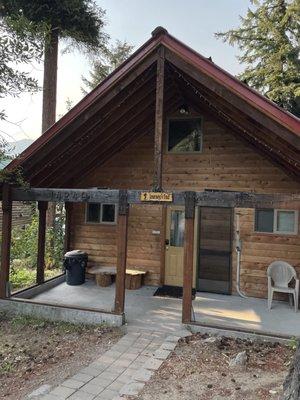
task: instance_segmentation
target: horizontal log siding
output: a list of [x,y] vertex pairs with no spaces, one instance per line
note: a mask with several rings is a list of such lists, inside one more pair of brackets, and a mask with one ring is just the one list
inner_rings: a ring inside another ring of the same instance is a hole
[[[145,135],[143,138],[116,156],[102,167],[94,171],[84,182],[84,187],[99,187],[140,189],[151,188],[153,177],[153,138]],[[152,230],[161,231],[161,224],[162,206],[130,206],[128,225],[128,244],[127,263],[128,267],[143,269],[149,272],[145,278],[145,283],[151,285],[158,285],[160,274],[160,236],[152,234]],[[89,253],[90,265],[100,264],[115,265],[116,261],[116,226],[85,223],[85,206],[77,203],[74,207],[74,214],[72,234],[72,247],[84,250]]]
[[[246,191],[262,193],[300,193],[300,185],[253,149],[208,118],[204,118],[203,128],[204,136],[202,154],[168,154],[164,151],[163,160],[163,189],[193,190],[216,189]],[[250,209],[242,209],[241,226],[241,238],[243,242],[242,269],[242,289],[250,296],[265,297],[267,292],[266,277],[266,269],[269,263],[277,259],[284,259],[296,267],[300,277],[300,236],[270,235],[254,233],[254,211]],[[79,187],[97,187],[143,189],[151,188],[153,179],[153,145],[154,137],[146,136],[129,146],[102,166],[96,169],[81,183]],[[159,235],[153,235],[152,230],[161,230],[161,206],[135,206],[130,209],[128,240],[128,265],[149,271],[145,282],[149,284],[159,284],[160,252],[160,242]],[[115,264],[116,251],[115,236],[115,226],[84,224],[84,206],[76,205],[74,214],[72,242],[73,247],[89,251],[91,263]],[[233,280],[233,291],[235,291],[236,273],[236,255],[233,242],[232,260]]]

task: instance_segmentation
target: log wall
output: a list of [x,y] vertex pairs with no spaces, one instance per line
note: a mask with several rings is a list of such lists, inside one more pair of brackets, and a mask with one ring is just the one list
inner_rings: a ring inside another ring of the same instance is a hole
[[[204,115],[203,120],[203,152],[199,154],[163,154],[163,188],[171,190],[200,190],[208,189],[233,190],[263,193],[300,193],[300,185],[269,161],[230,132],[219,126]],[[254,210],[242,208],[240,221],[241,225],[241,238],[243,242],[242,267],[242,288],[249,296],[266,297],[266,269],[269,263],[277,259],[284,259],[297,267],[300,275],[300,235],[290,235],[259,234],[254,232]],[[129,188],[130,189],[151,189],[153,181],[153,168],[154,134],[144,136],[135,143],[130,145],[102,166],[95,169],[79,183],[78,187]],[[142,268],[149,271],[146,280],[147,284],[159,285],[160,267],[160,237],[152,232],[162,230],[162,206],[131,206],[129,219],[128,242],[128,266]],[[116,226],[85,224],[85,205],[75,204],[72,225],[72,247],[88,251],[92,263],[115,265],[116,257]],[[232,262],[233,277],[233,289],[235,285],[236,256],[233,245]],[[166,150],[166,137],[164,147]]]

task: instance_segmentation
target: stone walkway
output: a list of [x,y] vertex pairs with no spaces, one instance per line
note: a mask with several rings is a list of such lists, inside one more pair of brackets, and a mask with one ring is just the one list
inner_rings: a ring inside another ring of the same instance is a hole
[[122,395],[136,395],[168,356],[175,347],[180,337],[189,335],[189,332],[185,330],[178,332],[181,336],[170,335],[170,333],[159,331],[138,330],[135,328],[129,328],[128,333],[124,336],[108,351],[78,373],[65,381],[49,393],[42,396],[30,397],[31,398],[46,400],[115,400],[122,399]]

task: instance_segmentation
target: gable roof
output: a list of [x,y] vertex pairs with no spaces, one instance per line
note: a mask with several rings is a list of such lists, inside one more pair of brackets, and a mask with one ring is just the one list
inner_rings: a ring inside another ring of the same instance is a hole
[[[284,168],[300,178],[300,120],[243,83],[236,78],[172,36],[164,28],[158,27],[152,33],[152,37],[64,116],[52,126],[6,168],[11,169],[18,167],[23,167],[25,176],[32,185],[60,186],[69,181],[68,173],[74,172],[72,168],[67,169],[60,181],[56,177],[60,162],[72,159],[72,150],[77,146],[76,154],[85,146],[95,143],[93,134],[102,140],[106,153],[97,153],[94,148],[89,149],[93,160],[98,156],[100,162],[104,162],[117,151],[136,137],[137,128],[145,127],[145,132],[154,128],[154,119],[157,49],[163,46],[171,83],[165,85],[166,97],[172,100],[177,90],[192,102],[200,104],[219,117],[220,122],[234,124],[236,132],[257,147]],[[133,112],[140,123],[136,124],[129,117]],[[127,133],[121,137],[119,133],[121,124]],[[106,125],[110,130],[107,138],[104,133]],[[92,163],[87,160],[85,164],[87,169]],[[171,104],[171,108],[177,105],[178,99]],[[172,87],[172,82],[175,78],[178,82]],[[113,115],[112,110],[119,111]],[[153,123],[146,123],[152,119]]]

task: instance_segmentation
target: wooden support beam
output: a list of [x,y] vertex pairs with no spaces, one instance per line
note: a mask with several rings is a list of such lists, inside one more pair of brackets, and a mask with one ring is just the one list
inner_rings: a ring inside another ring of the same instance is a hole
[[73,204],[69,202],[66,202],[65,205],[65,227],[64,246],[64,252],[66,252],[70,251],[71,239],[72,219]]
[[12,206],[11,189],[8,183],[3,183],[2,190],[2,209],[3,213],[2,226],[2,232],[1,255],[0,282],[0,298],[5,298],[10,296],[8,285],[9,281],[10,259],[11,238],[12,218]]
[[[196,192],[196,204],[199,206],[223,207],[258,208],[283,208],[286,203],[298,205],[300,200],[300,194],[294,193],[286,194],[282,193],[268,194],[255,193],[251,192],[223,191],[218,191],[208,190],[204,191]],[[17,188],[12,188],[12,201],[37,201],[62,202],[95,203],[118,203],[119,199],[119,191],[116,189],[74,189],[40,188],[23,189]],[[147,204],[141,198],[141,194],[144,190],[128,190],[128,197],[127,199],[129,204]],[[170,204],[177,205],[185,205],[185,192],[181,191],[172,191],[173,200]]]
[[118,223],[117,234],[117,270],[115,292],[115,312],[121,315],[124,311],[125,299],[125,285],[126,271],[127,249],[128,218],[129,209],[128,205],[127,192],[126,190],[120,190],[119,193]]
[[164,85],[165,75],[164,71],[165,67],[164,48],[160,47],[158,51],[157,69],[156,90],[155,120],[155,127],[154,150],[154,171],[153,188],[156,192],[162,190],[162,172],[163,132],[163,115],[164,93]]
[[167,210],[167,206],[163,204],[162,209],[161,225],[160,236],[160,245],[161,249],[160,260],[160,286],[164,285],[165,281],[165,265],[166,245],[166,226]]
[[183,290],[182,313],[182,322],[187,323],[191,322],[192,298],[193,269],[194,238],[194,231],[195,209],[195,192],[185,192],[185,224],[184,247],[183,276]]
[[37,260],[36,283],[39,285],[44,283],[45,279],[44,275],[45,265],[45,254],[46,232],[46,218],[48,203],[44,201],[39,201],[38,204],[39,215],[38,234],[38,239]]

